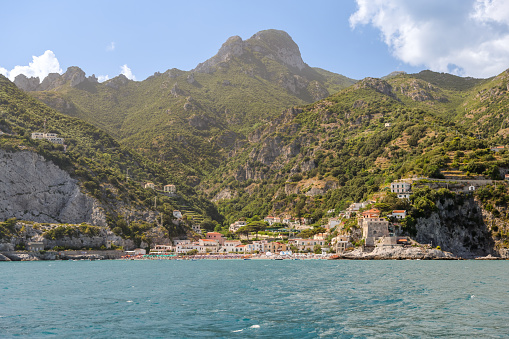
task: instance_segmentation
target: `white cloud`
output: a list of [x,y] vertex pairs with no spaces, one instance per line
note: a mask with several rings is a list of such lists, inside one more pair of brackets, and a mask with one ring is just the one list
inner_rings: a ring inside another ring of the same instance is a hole
[[106,48],[107,51],[114,51],[116,46],[115,43],[116,42],[111,42]]
[[102,83],[103,82],[109,80],[109,76],[107,75],[99,75],[98,78],[98,82]]
[[121,66],[121,74],[125,75],[128,79],[132,80],[136,80],[136,79],[131,70],[127,65],[126,63],[125,65]]
[[425,66],[434,71],[451,73],[464,76],[485,77],[496,75],[509,67],[509,2],[504,0],[391,0],[357,0],[358,9],[350,18],[350,24],[352,28],[362,25],[371,25],[380,30],[383,40],[389,47],[395,57],[413,66]]
[[62,70],[60,67],[59,62],[55,55],[51,50],[47,50],[40,56],[33,56],[33,61],[27,66],[15,66],[10,72],[4,68],[0,68],[0,72],[6,76],[12,81],[14,80],[17,75],[22,74],[26,75],[28,77],[39,77],[41,82],[49,73],[57,73],[61,74]]

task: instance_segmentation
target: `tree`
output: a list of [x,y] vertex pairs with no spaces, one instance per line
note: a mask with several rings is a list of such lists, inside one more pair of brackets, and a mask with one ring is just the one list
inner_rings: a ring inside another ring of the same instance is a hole
[[322,247],[318,244],[316,244],[313,249],[314,253],[317,254],[321,254],[322,252]]

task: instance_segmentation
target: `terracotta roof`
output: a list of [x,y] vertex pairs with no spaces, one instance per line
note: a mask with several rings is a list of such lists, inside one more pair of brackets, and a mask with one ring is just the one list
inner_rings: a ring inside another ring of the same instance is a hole
[[208,232],[207,235],[221,235],[221,233],[215,232]]
[[405,210],[393,210],[392,213],[404,213],[407,211]]

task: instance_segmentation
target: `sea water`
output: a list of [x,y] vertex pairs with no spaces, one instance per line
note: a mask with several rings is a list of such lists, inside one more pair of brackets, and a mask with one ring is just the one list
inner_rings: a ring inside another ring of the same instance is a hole
[[368,261],[274,260],[120,261],[70,261],[0,262],[0,338],[24,337],[47,338],[182,338],[203,337],[226,338],[303,338],[332,337],[346,338],[369,337],[467,337],[500,338],[509,336],[509,261]]

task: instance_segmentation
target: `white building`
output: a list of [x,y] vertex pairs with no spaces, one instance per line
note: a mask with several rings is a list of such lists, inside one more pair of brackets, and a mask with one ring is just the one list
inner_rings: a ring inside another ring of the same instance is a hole
[[147,182],[144,186],[145,189],[149,188],[150,189],[154,189],[155,187],[154,183],[150,182]]
[[173,240],[173,245],[176,246],[180,244],[181,245],[191,244],[191,241],[187,239],[183,240],[177,239],[178,240]]
[[289,239],[288,244],[296,246],[299,251],[312,251],[314,250],[314,246],[318,245],[323,246],[325,245],[325,240],[321,239],[303,239],[298,238],[294,239]]
[[247,222],[242,220],[238,220],[230,225],[229,230],[229,231],[233,232],[237,232],[239,228],[240,228],[247,225]]
[[150,254],[166,254],[171,253],[174,251],[174,247],[170,245],[155,245],[154,248],[150,249]]
[[42,242],[28,242],[27,246],[26,244],[26,249],[29,251],[40,251],[44,250],[44,243]]
[[204,248],[205,250],[205,252],[218,252],[219,250],[220,245],[219,245],[218,241],[210,239],[199,239],[199,240],[198,244]]
[[341,222],[340,218],[336,218],[338,217],[329,219],[327,226],[328,229],[331,229],[335,227],[341,223]]
[[178,219],[181,219],[182,217],[182,213],[178,210],[174,210],[173,212],[173,216]]
[[397,219],[401,219],[405,218],[407,214],[406,215],[406,210],[393,210],[392,212],[392,216],[396,218]]
[[242,244],[240,240],[225,240],[223,245],[220,251],[223,252],[230,253],[234,253],[235,251],[235,247],[236,247]]
[[411,185],[410,183],[402,182],[394,182],[392,183],[391,184],[391,191],[392,193],[396,193],[398,198],[402,199],[404,198],[409,199],[411,194]]
[[268,223],[269,225],[269,226],[273,224],[275,221],[274,222],[274,217],[270,216],[268,216],[264,218],[264,221]]
[[33,139],[40,140],[46,140],[53,143],[63,145],[64,143],[64,139],[57,136],[59,135],[55,133],[47,133],[35,132],[31,134],[31,138]]
[[163,189],[164,192],[171,193],[176,193],[176,186],[171,184],[167,185],[165,185]]
[[239,245],[234,248],[234,253],[246,253],[246,245]]
[[348,247],[351,247],[350,238],[349,236],[345,235],[338,235],[337,237],[333,238],[331,242],[332,246],[336,253],[341,253],[345,251]]

